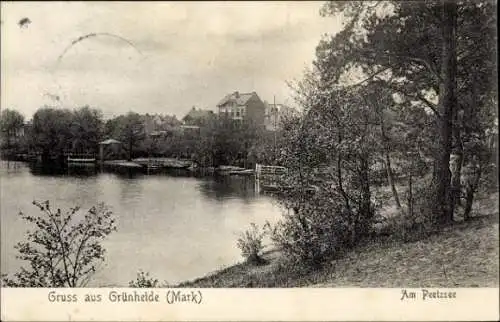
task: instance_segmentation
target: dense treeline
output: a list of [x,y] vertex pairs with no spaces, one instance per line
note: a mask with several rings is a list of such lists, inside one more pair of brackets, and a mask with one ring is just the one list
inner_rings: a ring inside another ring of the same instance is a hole
[[183,127],[181,122],[174,117],[164,116],[160,125],[154,125],[147,129],[154,121],[156,115],[143,115],[133,112],[106,120],[103,119],[102,111],[87,106],[71,110],[48,107],[38,109],[29,123],[25,124],[24,117],[17,111],[10,109],[2,110],[1,124],[2,138],[2,149],[4,157],[13,157],[20,154],[39,154],[44,162],[53,162],[60,160],[66,153],[76,154],[99,155],[99,142],[111,138],[122,141],[122,151],[113,158],[130,159],[141,157],[171,157],[191,159],[203,166],[234,165],[249,167],[256,162],[275,162],[275,158],[278,134],[271,133],[251,122],[236,123],[232,120],[213,117],[206,120],[198,127]]

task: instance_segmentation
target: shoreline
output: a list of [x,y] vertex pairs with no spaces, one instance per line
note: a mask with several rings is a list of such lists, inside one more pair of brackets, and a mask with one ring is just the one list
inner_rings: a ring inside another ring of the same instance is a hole
[[[469,222],[459,222],[447,228],[443,231],[419,240],[401,244],[394,240],[369,241],[344,253],[336,259],[329,260],[320,268],[301,268],[288,262],[278,249],[270,249],[262,255],[266,262],[261,265],[254,265],[244,262],[240,262],[222,269],[210,272],[203,276],[170,286],[176,288],[239,288],[252,287],[259,288],[278,287],[282,288],[295,287],[418,287],[423,285],[445,287],[498,287],[498,213],[490,215],[480,216]],[[469,267],[476,267],[472,272]]]

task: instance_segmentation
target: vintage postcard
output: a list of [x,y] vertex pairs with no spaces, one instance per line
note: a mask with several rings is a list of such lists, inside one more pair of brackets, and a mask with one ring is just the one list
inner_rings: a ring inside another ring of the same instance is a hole
[[1,223],[1,321],[167,321],[458,320],[495,320],[499,319],[497,2],[492,0],[374,1],[43,2],[1,1],[0,215]]

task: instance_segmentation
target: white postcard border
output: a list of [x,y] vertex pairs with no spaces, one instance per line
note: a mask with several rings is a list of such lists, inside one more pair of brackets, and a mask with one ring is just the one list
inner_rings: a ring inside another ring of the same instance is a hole
[[[107,321],[265,321],[276,320],[296,321],[339,320],[345,321],[360,320],[378,321],[397,320],[405,321],[416,320],[440,321],[447,320],[461,321],[482,320],[497,320],[499,316],[499,288],[470,288],[444,289],[428,288],[412,289],[390,288],[302,288],[280,289],[194,289],[93,288],[67,289],[25,288],[2,288],[1,315],[2,321],[88,321],[92,320]],[[140,295],[148,293],[149,297],[141,297],[145,301],[131,302],[116,302],[116,296],[123,293]],[[86,294],[101,295],[101,303],[92,303],[83,301]],[[70,294],[76,295],[78,302],[65,302],[51,301],[56,295],[64,295],[66,299],[75,299]],[[158,302],[149,302],[151,295],[158,295]],[[423,289],[427,290],[427,298],[423,299]],[[410,296],[403,298],[405,292]],[[171,303],[174,296],[177,300]]]

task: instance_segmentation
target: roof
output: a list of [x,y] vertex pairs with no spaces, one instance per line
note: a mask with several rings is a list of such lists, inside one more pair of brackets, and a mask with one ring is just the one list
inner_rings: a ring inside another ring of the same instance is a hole
[[193,119],[204,118],[214,114],[214,112],[210,110],[196,109],[194,109],[194,108],[190,110],[183,119],[189,118],[188,117]]
[[113,139],[108,139],[99,143],[101,145],[119,144],[121,144],[121,142],[117,140]]
[[231,101],[235,103],[240,106],[245,105],[252,96],[257,94],[255,92],[247,93],[240,93],[236,91],[232,93],[225,96],[217,105],[217,106],[221,106]]

